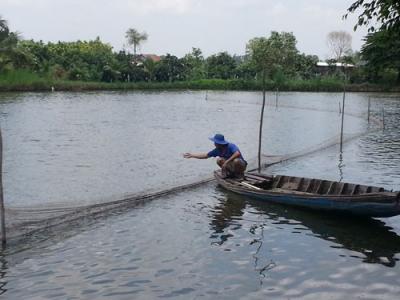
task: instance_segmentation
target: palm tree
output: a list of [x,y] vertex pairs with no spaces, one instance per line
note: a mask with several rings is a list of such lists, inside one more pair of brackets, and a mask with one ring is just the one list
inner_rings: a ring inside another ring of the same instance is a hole
[[146,41],[148,37],[147,33],[145,32],[141,33],[135,29],[133,28],[129,28],[126,32],[126,36],[128,44],[131,46],[133,45],[134,53],[135,57],[137,48],[141,43],[142,41]]
[[7,23],[7,21],[3,19],[2,18],[0,15],[0,42],[6,38],[7,37],[9,33],[9,29]]
[[26,54],[18,50],[17,51],[17,46],[19,39],[18,33],[14,32],[10,32],[8,25],[6,20],[2,19],[0,15],[0,70],[4,69],[8,65],[13,65],[24,62],[26,58]]
[[0,28],[7,27],[7,21],[3,19],[2,18],[0,15]]
[[10,41],[9,37],[10,33],[8,28],[7,21],[1,18],[1,15],[0,17],[0,69],[1,71],[3,67],[8,61],[7,53],[8,55],[10,51]]

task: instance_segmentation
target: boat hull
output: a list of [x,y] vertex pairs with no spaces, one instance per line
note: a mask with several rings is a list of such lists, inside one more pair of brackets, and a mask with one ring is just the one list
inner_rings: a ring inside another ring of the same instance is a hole
[[219,185],[228,190],[237,194],[259,200],[264,201],[322,211],[329,212],[342,213],[368,217],[392,217],[400,214],[400,203],[398,194],[394,193],[373,193],[364,195],[350,196],[314,195],[304,195],[290,191],[286,192],[277,192],[259,189],[259,190],[241,186],[236,184],[236,180],[222,178],[219,172],[215,172],[215,176]]

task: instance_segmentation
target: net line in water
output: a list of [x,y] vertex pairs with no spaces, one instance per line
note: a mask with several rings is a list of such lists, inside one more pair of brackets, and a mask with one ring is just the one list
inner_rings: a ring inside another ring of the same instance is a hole
[[[110,213],[115,210],[125,209],[137,206],[151,200],[201,186],[215,180],[212,176],[198,181],[166,189],[151,193],[128,195],[119,199],[102,203],[83,206],[69,207],[45,208],[18,208],[6,209],[7,234],[9,238],[14,238],[32,234],[43,229],[82,219],[90,215],[95,216],[103,214]],[[270,166],[276,164],[290,160],[297,159],[317,152],[322,151],[339,144],[339,135],[327,140],[312,147],[289,154],[280,156],[278,155],[274,156],[262,155],[264,161],[262,164],[264,170]],[[346,136],[343,142],[346,143],[358,138],[366,133],[359,133]],[[256,160],[252,159],[249,164],[250,171],[256,170]]]
[[[326,140],[311,147],[288,154],[280,156],[261,155],[265,158],[270,160],[265,163],[263,165],[264,168],[268,168],[269,166],[287,161],[296,159],[304,157],[327,149],[340,144],[340,134],[334,137]],[[347,143],[352,141],[366,134],[368,132],[362,132],[360,133],[348,134],[344,135],[343,139],[343,143]]]
[[[69,223],[89,217],[99,217],[107,215],[114,211],[118,211],[144,204],[146,202],[158,198],[201,186],[213,181],[214,177],[208,177],[197,181],[153,192],[145,193],[147,192],[121,196],[116,200],[82,206],[48,208],[6,208],[6,224],[7,236],[13,240],[17,240],[28,237],[51,227],[64,226]],[[274,164],[296,159],[321,151],[323,151],[340,143],[340,134],[312,146],[292,153],[281,155],[262,155],[263,160],[262,163],[264,170]],[[353,134],[344,134],[343,143],[347,143],[377,129],[368,128],[361,132]],[[316,108],[311,108],[299,107],[295,105],[280,105],[280,107],[328,112],[336,112],[338,111]],[[249,159],[249,171],[256,170],[257,159]],[[381,128],[382,124],[381,120],[374,116],[370,116],[370,120]],[[365,119],[363,115],[346,111],[344,115],[348,115],[360,118]],[[270,104],[267,106],[274,106]]]
[[[332,113],[336,113],[341,114],[341,99],[339,103],[340,107],[337,109],[329,108],[325,108],[310,106],[303,106],[292,104],[288,104],[282,103],[273,99],[266,101],[265,106],[266,107],[278,109],[281,108],[286,108],[302,110],[311,111]],[[240,100],[236,100],[226,99],[218,97],[211,97],[208,95],[206,100],[214,102],[225,102],[229,101],[230,103],[234,102],[239,103],[243,103],[247,105],[257,105],[261,107],[262,103],[256,102],[248,102],[250,101],[241,102]],[[381,111],[377,110],[370,110],[370,116],[369,121],[382,128],[384,124],[380,116]],[[347,105],[345,113],[345,116],[350,116],[364,120],[367,120],[368,115],[367,106],[364,111],[355,112],[353,111],[349,111]]]

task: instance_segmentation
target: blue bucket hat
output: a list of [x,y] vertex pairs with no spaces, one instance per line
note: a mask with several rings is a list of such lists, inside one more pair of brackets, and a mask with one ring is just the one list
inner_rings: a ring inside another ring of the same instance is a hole
[[220,134],[215,134],[214,137],[212,137],[208,138],[216,144],[225,145],[229,144],[230,143],[226,141],[224,137],[224,135]]

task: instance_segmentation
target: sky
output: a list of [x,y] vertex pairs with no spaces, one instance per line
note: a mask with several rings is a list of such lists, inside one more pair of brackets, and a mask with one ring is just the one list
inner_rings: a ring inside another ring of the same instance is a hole
[[254,37],[269,36],[271,31],[292,32],[297,39],[297,47],[301,53],[318,55],[322,59],[330,58],[330,54],[326,41],[329,32],[343,30],[351,34],[353,38],[352,46],[353,50],[359,50],[363,43],[363,38],[368,31],[364,28],[358,29],[354,33],[353,28],[358,15],[352,15],[346,20],[341,20],[346,10],[355,0],[0,0],[0,16],[7,21],[11,30],[19,32],[24,39],[42,40],[46,42],[91,40],[99,36],[102,41],[113,46],[115,51],[122,50],[126,45],[125,33],[128,28],[134,28],[141,32],[145,31],[149,36],[147,41],[142,44],[140,49],[142,53],[162,55],[168,53],[181,57],[190,52],[193,47],[200,48],[206,57],[219,52],[226,51],[231,54],[243,55],[248,41]]

